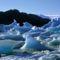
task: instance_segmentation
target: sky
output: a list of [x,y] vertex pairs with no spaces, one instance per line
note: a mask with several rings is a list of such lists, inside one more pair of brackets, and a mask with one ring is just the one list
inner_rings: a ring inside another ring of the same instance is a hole
[[29,13],[41,15],[39,14],[48,15],[54,16],[53,15],[57,16],[60,15],[60,0],[0,0],[0,11],[6,11],[10,9],[18,9],[20,12],[24,12]]

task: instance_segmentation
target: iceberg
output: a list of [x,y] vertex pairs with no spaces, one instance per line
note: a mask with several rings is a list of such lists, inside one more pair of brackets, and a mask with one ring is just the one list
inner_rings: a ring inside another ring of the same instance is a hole
[[32,28],[32,25],[30,23],[26,22],[24,22],[22,27],[28,28]]
[[[32,29],[22,35],[25,39],[29,34],[29,36],[36,37],[40,35],[42,33],[46,31],[44,29],[36,28],[37,29]],[[33,27],[32,26],[32,28],[33,28]]]
[[42,50],[48,50],[53,51],[54,49],[48,47],[42,44],[34,38],[30,36],[29,35],[26,39],[25,43],[21,48],[22,50],[23,48],[23,50],[27,48],[28,49],[32,49],[41,51]]
[[[6,55],[15,53],[16,55],[14,55],[15,57],[11,59],[14,59],[17,55],[17,58],[18,59],[23,59],[23,60],[27,58],[33,60],[31,59],[42,60],[55,60],[53,59],[58,60],[60,60],[60,18],[56,19],[53,19],[52,21],[52,18],[50,22],[41,27],[33,26],[31,24],[27,22],[23,23],[23,26],[20,26],[19,23],[18,24],[16,20],[14,20],[14,22],[8,25],[0,24],[0,54],[6,54]],[[13,57],[12,54],[11,56]],[[9,57],[10,59],[10,56]],[[3,57],[2,58],[3,60]]]
[[13,52],[13,50],[16,46],[17,48],[19,44],[20,44],[22,43],[18,41],[8,40],[0,40],[0,54],[12,54]]
[[59,25],[60,23],[60,18],[56,19],[56,18],[52,20],[48,23],[41,27],[45,29],[51,27],[55,27]]
[[19,32],[12,31],[14,32],[8,32],[0,34],[0,40],[10,39],[13,40],[20,41],[24,41],[26,40],[22,37],[23,36],[18,33]]

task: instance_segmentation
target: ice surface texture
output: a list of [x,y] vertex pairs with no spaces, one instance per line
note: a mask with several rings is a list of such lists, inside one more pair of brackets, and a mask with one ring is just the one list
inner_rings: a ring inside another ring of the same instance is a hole
[[[60,22],[59,17],[58,19],[54,19],[52,20],[47,24],[41,27],[32,26],[30,23],[26,22],[25,22],[23,26],[20,26],[19,23],[15,22],[17,21],[15,19],[14,22],[11,24],[7,25],[1,24],[0,27],[1,28],[0,31],[0,54],[7,54],[14,51],[12,50],[15,48],[19,49],[16,51],[19,51],[20,53],[15,55],[13,58],[11,54],[11,56],[3,57],[0,59],[5,59],[3,58],[8,59],[6,58],[12,59],[10,58],[15,59],[16,58],[17,60],[20,59],[26,60],[24,59],[28,60],[26,59],[30,59],[34,60],[32,59],[45,60],[51,60],[56,59],[54,60],[58,59],[56,60],[60,59]],[[24,44],[20,42],[23,41],[24,43]],[[19,45],[19,48],[18,47]]]

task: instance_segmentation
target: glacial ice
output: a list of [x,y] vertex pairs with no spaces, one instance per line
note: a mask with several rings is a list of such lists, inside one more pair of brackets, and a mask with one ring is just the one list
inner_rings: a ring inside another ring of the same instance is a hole
[[[0,41],[1,39],[2,43],[0,43],[0,51],[2,55],[4,51],[4,53],[6,53],[13,51],[12,45],[13,46],[16,46],[14,47],[19,49],[16,51],[19,52],[17,51],[21,52],[14,55],[5,56],[0,58],[0,60],[60,60],[60,18],[56,19],[51,20],[48,24],[47,24],[41,27],[32,26],[32,25],[27,22],[25,22],[23,26],[20,26],[19,23],[18,23],[14,20],[15,21],[11,24],[7,25],[0,24]],[[17,46],[13,45],[17,42],[20,42],[20,43],[16,45]],[[22,43],[21,45],[21,40],[22,42],[23,40],[24,44]],[[3,49],[7,48],[6,49],[6,50]],[[53,51],[50,51],[51,50]]]

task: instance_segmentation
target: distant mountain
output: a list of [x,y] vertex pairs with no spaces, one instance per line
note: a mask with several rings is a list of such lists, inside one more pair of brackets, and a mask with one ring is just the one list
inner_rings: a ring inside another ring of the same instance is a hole
[[14,19],[19,23],[20,23],[21,27],[25,21],[26,22],[27,22],[33,25],[34,26],[38,26],[39,27],[44,25],[48,23],[50,20],[49,18],[45,18],[34,14],[28,14],[24,12],[21,12],[16,9],[11,10],[13,9],[7,11],[3,12],[4,11],[1,12],[0,10],[0,24],[11,24],[12,23]]

